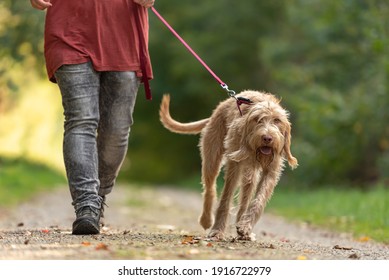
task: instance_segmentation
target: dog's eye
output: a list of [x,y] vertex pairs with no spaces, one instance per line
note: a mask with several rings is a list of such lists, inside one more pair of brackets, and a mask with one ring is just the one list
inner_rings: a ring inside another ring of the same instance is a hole
[[281,120],[279,118],[275,118],[277,119],[274,119],[274,123],[277,124],[281,123]]

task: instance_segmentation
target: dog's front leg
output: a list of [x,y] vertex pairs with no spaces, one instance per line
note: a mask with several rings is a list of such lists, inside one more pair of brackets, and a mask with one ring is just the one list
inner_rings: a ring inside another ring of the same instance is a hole
[[256,172],[254,168],[246,167],[245,169],[244,167],[244,172],[242,178],[242,184],[239,196],[240,196],[239,210],[238,211],[236,218],[236,224],[238,225],[245,213],[246,213],[253,194],[254,188],[257,186],[259,178],[258,177],[258,172]]
[[280,170],[274,170],[272,171],[268,171],[263,174],[261,179],[257,187],[256,193],[248,209],[237,224],[238,239],[243,240],[252,240],[251,232],[253,228],[259,219],[262,214],[265,207],[267,203],[270,199],[272,195],[274,189],[277,183],[278,183]]
[[239,180],[239,166],[237,162],[232,161],[228,161],[226,165],[225,172],[225,183],[220,200],[219,205],[217,209],[215,218],[215,222],[208,236],[212,238],[218,239],[220,240],[224,239],[224,234],[225,230],[228,220],[231,204],[232,198],[238,182]]

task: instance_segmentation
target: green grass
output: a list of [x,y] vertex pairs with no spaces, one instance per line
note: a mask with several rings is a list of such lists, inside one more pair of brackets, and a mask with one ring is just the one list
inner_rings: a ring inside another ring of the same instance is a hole
[[389,189],[382,186],[378,186],[367,191],[358,189],[344,188],[337,188],[333,187],[313,189],[301,188],[283,188],[280,185],[275,191],[266,211],[272,212],[283,216],[293,220],[302,220],[317,225],[343,232],[348,232],[353,233],[356,238],[364,236],[382,242],[389,243]]
[[27,160],[20,159],[0,158],[0,206],[6,206],[13,205],[29,198],[37,193],[48,189],[52,189],[56,186],[66,183],[65,176],[54,171],[46,166],[26,161]]

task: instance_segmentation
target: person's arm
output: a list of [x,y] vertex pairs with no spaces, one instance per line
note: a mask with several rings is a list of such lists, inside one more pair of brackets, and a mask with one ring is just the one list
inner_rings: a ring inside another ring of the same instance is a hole
[[52,6],[52,3],[51,5],[50,0],[30,0],[32,7],[40,10],[45,10],[47,8]]
[[149,8],[153,6],[155,1],[156,0],[134,0],[134,2],[144,7]]

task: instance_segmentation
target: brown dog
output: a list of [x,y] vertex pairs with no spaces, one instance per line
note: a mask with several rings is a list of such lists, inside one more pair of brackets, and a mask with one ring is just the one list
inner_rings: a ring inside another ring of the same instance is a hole
[[[273,95],[256,91],[245,91],[235,96],[251,99],[252,103],[241,105],[242,117],[240,114],[234,99],[230,98],[220,103],[209,118],[194,122],[186,123],[181,123],[172,119],[169,112],[170,97],[166,94],[163,98],[160,109],[160,119],[165,128],[173,132],[184,134],[197,134],[201,132],[200,145],[202,160],[202,181],[204,192],[204,199],[203,210],[199,221],[204,229],[212,228],[208,236],[217,239],[223,239],[228,218],[232,199],[237,186],[240,186],[240,206],[237,214],[236,225],[239,240],[252,240],[252,229],[259,219],[279,180],[286,160],[293,170],[298,164],[296,158],[292,156],[290,149],[291,141],[291,125],[288,119],[288,112],[279,105],[280,101]],[[223,164],[225,169],[225,183],[218,208],[217,207],[215,222],[213,222],[213,203],[216,198],[216,180]]]

